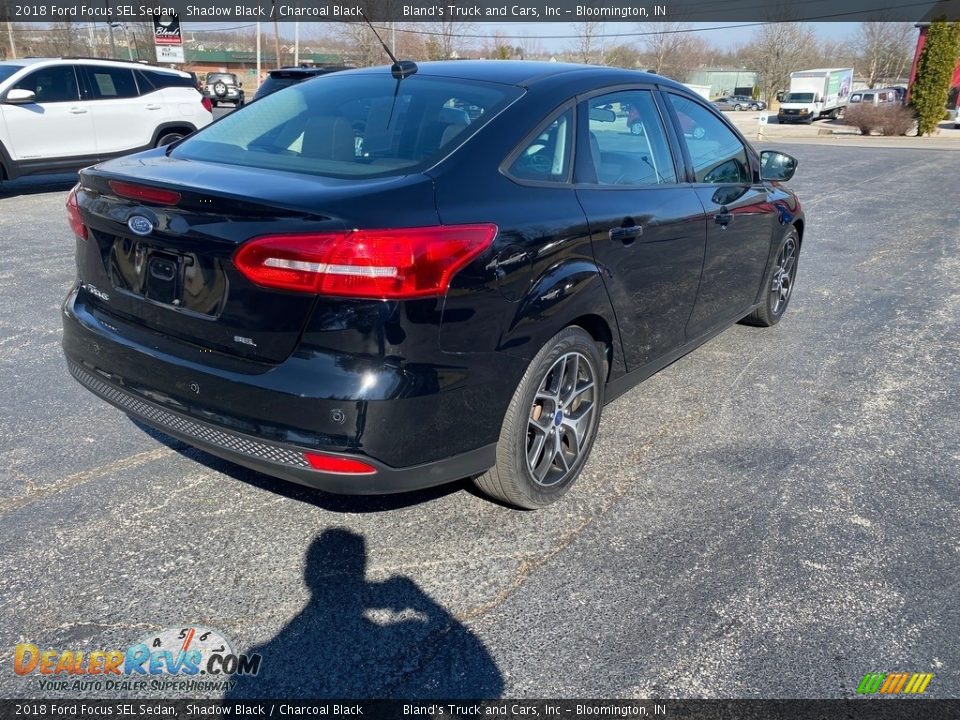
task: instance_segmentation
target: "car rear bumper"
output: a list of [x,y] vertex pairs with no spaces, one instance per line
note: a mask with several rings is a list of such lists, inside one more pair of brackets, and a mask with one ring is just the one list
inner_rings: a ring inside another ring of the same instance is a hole
[[68,359],[68,369],[76,380],[93,393],[143,423],[164,433],[217,456],[260,472],[325,491],[344,494],[386,494],[426,488],[478,474],[495,463],[496,444],[445,459],[405,468],[393,468],[362,454],[323,452],[328,455],[360,460],[375,468],[375,472],[364,474],[323,472],[312,469],[304,454],[312,449],[268,441],[261,438],[211,424],[169,409],[114,385],[75,362]]
[[[408,386],[390,385],[390,367],[377,374],[359,361],[353,369],[342,359],[294,357],[277,365],[255,364],[235,358],[218,358],[197,348],[193,358],[182,348],[175,354],[169,353],[169,339],[83,305],[75,288],[63,304],[63,347],[71,374],[87,389],[144,423],[178,439],[255,470],[320,489],[347,494],[372,494],[398,492],[433,486],[484,472],[495,463],[496,444],[502,413],[488,383],[442,389],[437,384],[419,395]],[[315,471],[305,457],[306,452],[361,460],[376,470],[367,474]],[[376,400],[371,392],[346,398],[345,389],[362,387],[372,377],[382,386],[396,387]],[[464,407],[479,407],[483,398],[493,414],[465,413]],[[398,369],[407,379],[415,371],[430,373],[430,368]]]

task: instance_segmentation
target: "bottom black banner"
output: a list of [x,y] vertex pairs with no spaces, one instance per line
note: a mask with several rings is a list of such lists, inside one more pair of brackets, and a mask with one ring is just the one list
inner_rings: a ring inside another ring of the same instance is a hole
[[407,701],[255,700],[239,702],[193,700],[0,700],[0,718],[62,719],[166,718],[337,718],[399,719],[412,718],[490,718],[529,719],[572,718],[603,720],[611,718],[669,718],[673,720],[943,720],[960,718],[960,700],[888,699],[811,700],[585,700]]

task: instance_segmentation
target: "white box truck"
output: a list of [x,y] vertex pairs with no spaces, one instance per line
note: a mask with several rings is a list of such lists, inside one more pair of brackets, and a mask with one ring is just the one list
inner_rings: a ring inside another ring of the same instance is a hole
[[788,123],[803,122],[809,124],[821,117],[837,118],[846,106],[852,88],[853,68],[825,68],[800,71],[791,73],[789,90],[783,96],[778,114],[778,123]]

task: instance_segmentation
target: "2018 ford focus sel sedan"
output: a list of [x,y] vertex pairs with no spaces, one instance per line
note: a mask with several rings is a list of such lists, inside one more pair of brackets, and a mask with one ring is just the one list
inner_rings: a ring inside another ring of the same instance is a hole
[[464,62],[423,64],[414,75],[382,67],[337,73],[281,90],[174,144],[88,168],[67,200],[68,219],[76,236],[78,280],[63,304],[64,348],[71,373],[88,389],[148,425],[225,458],[276,476],[341,493],[390,493],[473,476],[485,492],[517,507],[538,508],[555,500],[573,484],[590,453],[604,404],[738,320],[769,326],[781,319],[793,291],[805,221],[797,198],[780,184],[794,173],[794,158],[771,151],[758,154],[711,105],[672,80],[632,71],[561,64]]

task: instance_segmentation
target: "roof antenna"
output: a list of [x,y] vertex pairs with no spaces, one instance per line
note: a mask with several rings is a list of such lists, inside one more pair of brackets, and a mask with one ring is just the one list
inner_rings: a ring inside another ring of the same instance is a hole
[[374,34],[384,50],[393,63],[391,70],[392,76],[398,80],[411,76],[417,72],[418,68],[415,62],[408,60],[398,60],[392,51],[382,39],[377,32],[373,25],[362,10],[359,11],[361,15]]

